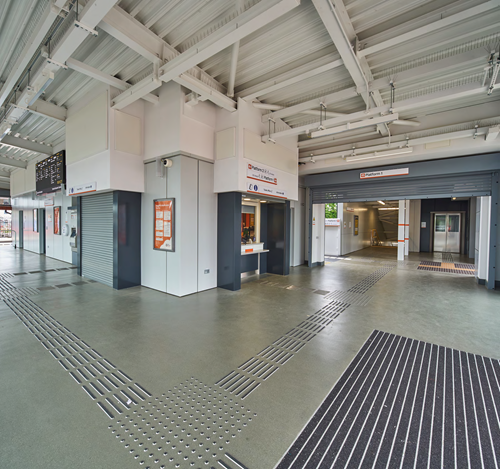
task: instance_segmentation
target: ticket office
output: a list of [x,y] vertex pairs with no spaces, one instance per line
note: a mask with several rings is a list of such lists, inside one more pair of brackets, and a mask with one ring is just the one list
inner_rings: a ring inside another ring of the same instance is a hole
[[261,205],[267,203],[267,200],[254,199],[244,196],[242,201],[241,220],[241,278],[260,273],[261,254],[269,252],[269,249],[266,249],[264,241],[261,238]]
[[257,197],[252,194],[236,192],[218,194],[218,211],[217,224],[218,228],[217,245],[217,283],[218,287],[234,291],[241,289],[241,278],[251,275],[269,273],[288,276],[290,263],[290,202],[286,200],[262,196]]

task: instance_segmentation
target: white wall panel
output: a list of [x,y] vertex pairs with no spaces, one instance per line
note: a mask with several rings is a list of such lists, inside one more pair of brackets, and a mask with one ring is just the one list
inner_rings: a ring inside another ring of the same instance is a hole
[[314,264],[319,262],[320,263],[324,262],[325,248],[325,204],[314,204],[313,207],[312,247],[312,263]]
[[124,152],[139,156],[142,156],[142,123],[140,118],[120,111],[114,111],[114,149],[120,152]]
[[13,197],[20,195],[26,192],[25,185],[25,177],[26,169],[18,169],[11,173],[10,179],[10,183],[11,195]]
[[293,226],[291,226],[291,230],[293,230],[293,237],[292,235],[293,244],[291,247],[291,266],[296,266],[304,264],[305,260],[306,225],[305,194],[305,188],[298,188],[298,201],[291,201],[291,206],[294,210]]
[[[198,217],[198,291],[201,291],[217,287],[217,194],[215,194],[213,189],[214,183],[214,164],[199,161],[199,166]],[[210,270],[208,274],[204,273],[206,269]]]
[[144,103],[144,134],[145,138],[144,143],[144,158],[146,161],[172,153],[180,151],[180,141],[181,127],[180,120],[182,100],[184,96],[179,85],[173,82],[161,86],[159,96],[160,102],[155,105],[148,103]]
[[73,114],[68,116],[66,123],[66,160],[68,165],[102,152],[108,149],[108,109],[109,105],[108,92],[106,91],[95,98],[85,106]]
[[173,167],[167,170],[167,197],[174,197],[176,213],[175,218],[175,252],[167,252],[167,292],[177,296],[182,296],[197,292],[197,285],[198,281],[197,268],[198,263],[196,246],[197,246],[198,221],[197,192],[198,162],[192,158],[181,156],[173,157]]
[[154,207],[152,202],[156,199],[166,198],[166,178],[161,178],[156,176],[156,163],[153,162],[148,164],[144,165],[145,178],[145,190],[142,196],[141,227],[141,271],[142,285],[167,293],[167,253],[164,251],[153,250]]

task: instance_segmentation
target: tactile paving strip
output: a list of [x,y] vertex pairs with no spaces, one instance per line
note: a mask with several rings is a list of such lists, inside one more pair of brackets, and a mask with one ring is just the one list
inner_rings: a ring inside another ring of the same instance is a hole
[[419,266],[418,265],[417,270],[422,270],[438,272],[449,273],[464,275],[474,276],[475,274],[474,270],[452,268],[454,269],[440,267],[426,266]]
[[130,409],[132,406],[152,395],[139,384],[134,382],[127,374],[118,369],[98,352],[29,299],[20,297],[3,300],[24,325],[59,364],[92,400],[96,400],[97,406],[111,419]]
[[371,301],[371,297],[360,293],[340,291],[334,291],[329,294],[325,296],[325,299],[339,301],[353,305],[365,306]]
[[[226,448],[252,420],[257,415],[243,405],[240,400],[216,386],[209,386],[192,377],[169,391],[149,400],[108,427],[120,442],[141,466],[147,464],[146,468],[195,467],[199,469],[206,467],[212,467],[227,457]],[[229,455],[228,459],[234,463],[237,461]]]
[[348,291],[351,292],[363,294],[367,291],[373,286],[382,278],[391,271],[394,267],[388,266],[386,267],[382,267],[378,269],[374,272],[349,289]]

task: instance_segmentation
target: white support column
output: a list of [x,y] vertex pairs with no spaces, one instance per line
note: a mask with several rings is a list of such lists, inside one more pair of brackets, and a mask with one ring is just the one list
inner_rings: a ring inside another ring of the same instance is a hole
[[399,200],[398,223],[398,241],[397,260],[400,261],[404,260],[405,252],[405,239],[404,241],[405,235],[405,200]]
[[404,230],[405,251],[405,256],[409,256],[409,234],[410,212],[410,202],[409,200],[405,200],[405,225]]

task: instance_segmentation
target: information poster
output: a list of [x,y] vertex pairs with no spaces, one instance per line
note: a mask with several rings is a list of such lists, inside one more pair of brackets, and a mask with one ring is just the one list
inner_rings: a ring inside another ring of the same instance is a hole
[[60,235],[61,233],[61,219],[60,215],[61,207],[57,206],[59,207],[54,207],[54,234],[56,235]]
[[174,252],[174,198],[169,199],[160,199],[154,200],[154,249]]
[[33,209],[33,230],[34,232],[38,232],[38,219],[37,215],[38,213],[38,209]]
[[360,216],[356,215],[354,217],[354,235],[358,235],[359,233],[359,217]]

